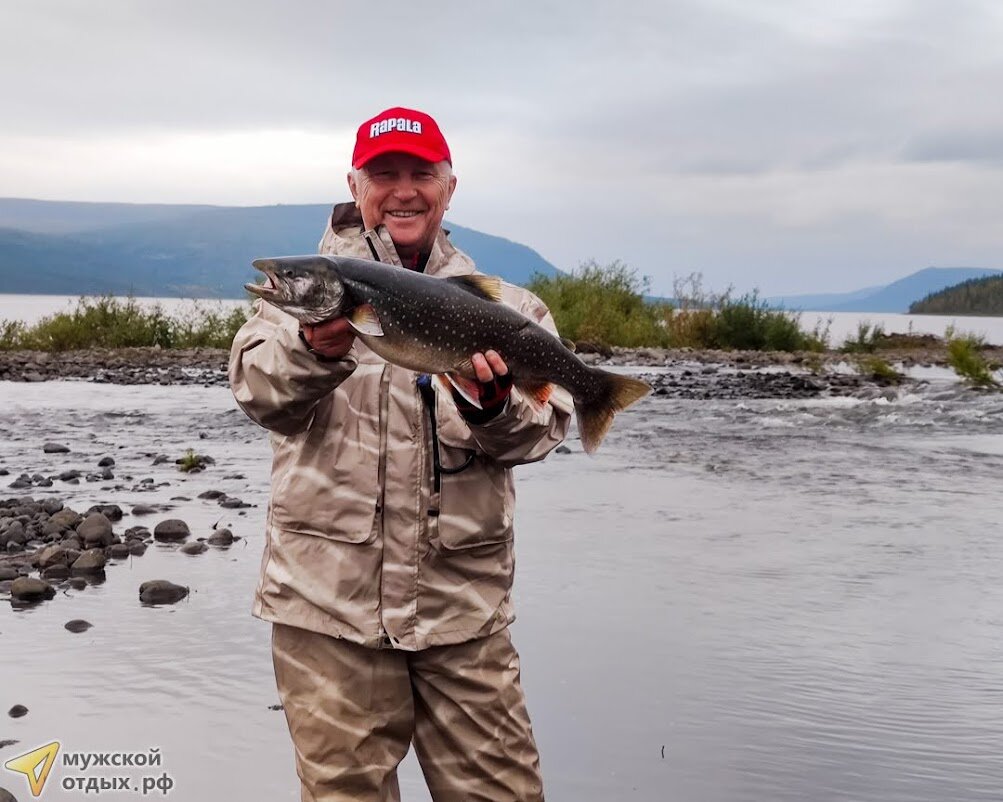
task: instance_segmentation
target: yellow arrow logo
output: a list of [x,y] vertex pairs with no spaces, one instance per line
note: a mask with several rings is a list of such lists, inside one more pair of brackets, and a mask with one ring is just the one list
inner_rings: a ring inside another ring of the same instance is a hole
[[53,742],[28,753],[12,759],[5,763],[5,768],[11,771],[23,774],[27,777],[32,795],[37,797],[41,794],[60,747],[59,742]]

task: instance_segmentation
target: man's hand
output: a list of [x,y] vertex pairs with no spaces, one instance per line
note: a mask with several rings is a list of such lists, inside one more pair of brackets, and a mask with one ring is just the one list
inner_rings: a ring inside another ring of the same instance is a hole
[[320,355],[326,358],[340,358],[345,356],[355,341],[355,333],[346,318],[340,317],[315,325],[302,324],[302,329],[304,338],[310,347]]
[[484,353],[475,353],[471,359],[478,381],[485,384],[492,382],[496,376],[501,377],[507,375],[509,371],[507,365],[496,351],[489,350]]

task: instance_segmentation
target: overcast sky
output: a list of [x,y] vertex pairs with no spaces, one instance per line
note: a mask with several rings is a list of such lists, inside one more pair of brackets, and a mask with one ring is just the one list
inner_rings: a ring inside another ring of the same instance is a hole
[[357,124],[389,105],[419,107],[435,116],[449,141],[459,182],[448,217],[457,223],[528,244],[565,270],[587,259],[624,259],[669,294],[674,277],[698,271],[712,288],[761,289],[765,294],[849,290],[889,281],[927,265],[1003,267],[1003,4],[997,0],[661,0],[657,2],[409,3],[231,0],[13,0],[0,11],[0,196],[147,202],[189,202],[245,205],[346,200],[345,177]]

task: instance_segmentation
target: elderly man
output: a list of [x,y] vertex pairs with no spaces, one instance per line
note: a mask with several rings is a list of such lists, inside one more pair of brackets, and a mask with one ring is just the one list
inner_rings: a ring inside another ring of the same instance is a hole
[[[481,388],[480,409],[408,369],[385,362],[361,343],[344,317],[301,329],[293,318],[260,301],[255,314],[234,338],[229,375],[236,400],[251,418],[270,431],[274,455],[266,543],[253,614],[273,623],[272,648],[277,683],[294,745],[304,801],[399,800],[396,769],[412,742],[434,801],[445,802],[543,799],[538,756],[519,680],[519,661],[507,629],[512,620],[514,465],[543,459],[565,437],[573,404],[559,387],[542,410],[520,396],[502,356],[492,351],[471,356]],[[449,148],[434,120],[423,112],[393,107],[359,126],[348,184],[355,202],[335,206],[320,244],[320,252],[367,258],[440,277],[474,273],[472,260],[452,246],[440,225],[456,185]],[[556,330],[546,307],[527,290],[505,284],[502,299],[545,327]]]

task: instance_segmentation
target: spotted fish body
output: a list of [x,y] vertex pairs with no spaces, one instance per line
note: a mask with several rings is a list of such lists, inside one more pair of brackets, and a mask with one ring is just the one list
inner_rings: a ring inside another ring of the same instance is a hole
[[479,274],[441,279],[372,261],[337,256],[313,255],[256,260],[253,265],[269,277],[273,286],[247,285],[248,290],[310,325],[338,316],[347,317],[361,340],[385,360],[419,372],[449,375],[459,387],[476,376],[469,357],[493,348],[504,358],[518,386],[531,398],[544,399],[550,383],[564,387],[574,399],[583,445],[590,454],[599,446],[615,413],[651,391],[646,383],[586,365],[562,341],[527,317],[500,302],[500,280]]

